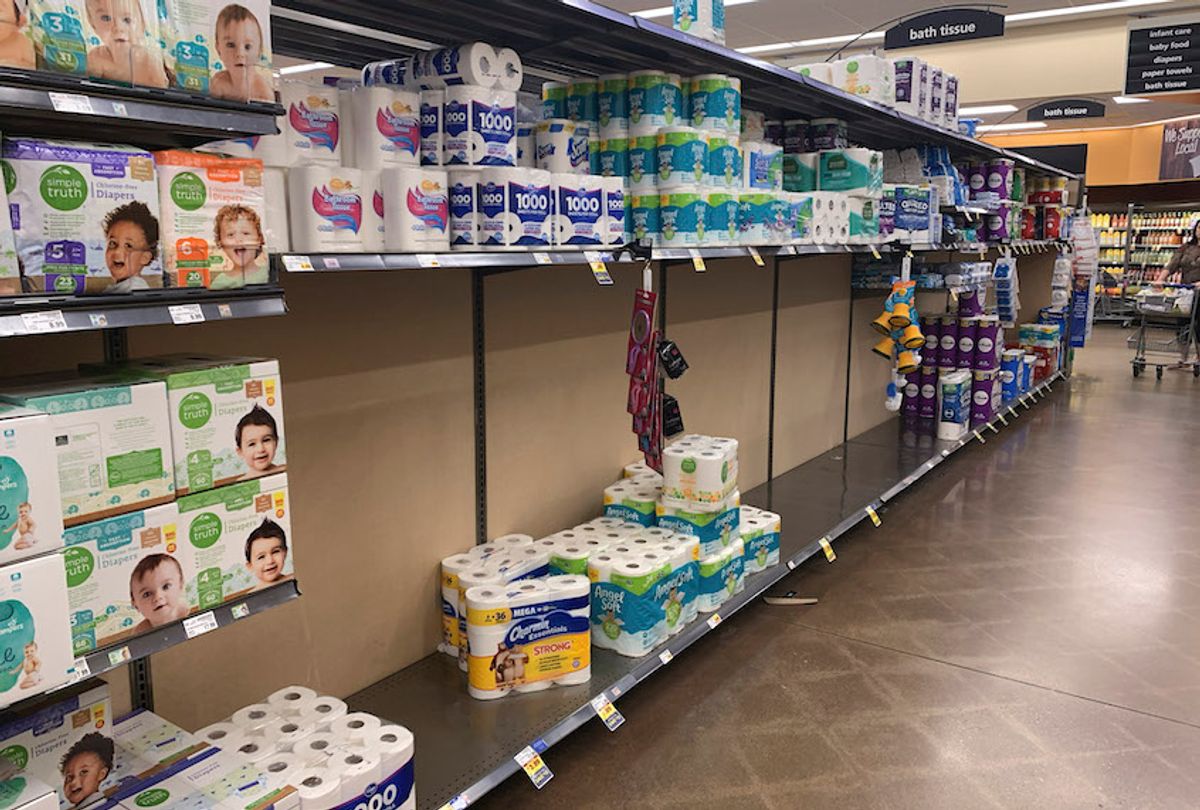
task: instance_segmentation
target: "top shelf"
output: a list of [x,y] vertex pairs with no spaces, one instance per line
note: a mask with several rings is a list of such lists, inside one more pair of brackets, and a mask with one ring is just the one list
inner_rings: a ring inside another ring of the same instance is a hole
[[949,147],[955,159],[1008,158],[1036,174],[1077,177],[1071,173],[1030,158],[927,123],[919,119],[815,81],[787,69],[649,21],[609,9],[586,0],[488,0],[443,0],[434,7],[426,0],[342,0],[334,5],[324,0],[277,0],[273,6],[273,45],[275,52],[351,66],[410,53],[418,47],[405,37],[440,43],[454,43],[477,38],[516,49],[526,68],[526,89],[537,90],[543,79],[585,74],[596,75],[671,65],[671,70],[687,75],[721,72],[740,77],[745,106],[779,118],[837,117],[848,121],[852,141],[877,149],[929,144]]
[[108,142],[121,142],[149,148],[189,147],[216,140],[277,133],[275,118],[283,112],[279,105],[259,102],[241,103],[194,95],[180,90],[117,86],[81,77],[0,67],[0,124],[5,134],[19,134],[53,138],[93,137]]

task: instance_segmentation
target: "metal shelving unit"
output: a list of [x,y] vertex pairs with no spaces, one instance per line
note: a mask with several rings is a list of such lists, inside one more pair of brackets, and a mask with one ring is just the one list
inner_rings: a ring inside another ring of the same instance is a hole
[[993,420],[954,442],[937,441],[933,435],[907,430],[901,420],[891,420],[743,494],[743,502],[775,511],[782,516],[781,563],[768,571],[747,576],[745,590],[725,603],[717,613],[702,617],[645,657],[628,659],[606,650],[592,650],[592,682],[575,687],[556,687],[540,692],[481,702],[468,696],[457,661],[438,652],[347,698],[351,708],[370,712],[410,727],[422,744],[421,766],[417,770],[419,806],[430,810],[447,806],[464,809],[520,769],[513,757],[528,745],[541,752],[561,740],[597,715],[590,701],[601,694],[613,702],[663,667],[679,666],[671,660],[756,599],[806,560],[823,553],[822,540],[832,544],[957,452],[989,431],[1000,431],[1049,391],[1062,373],[1056,373],[1025,396],[1006,404]]

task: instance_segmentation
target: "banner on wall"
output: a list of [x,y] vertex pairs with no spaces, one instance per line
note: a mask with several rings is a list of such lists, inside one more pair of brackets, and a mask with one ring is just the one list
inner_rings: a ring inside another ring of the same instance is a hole
[[1200,116],[1193,118],[1164,124],[1160,157],[1159,180],[1185,180],[1200,177]]

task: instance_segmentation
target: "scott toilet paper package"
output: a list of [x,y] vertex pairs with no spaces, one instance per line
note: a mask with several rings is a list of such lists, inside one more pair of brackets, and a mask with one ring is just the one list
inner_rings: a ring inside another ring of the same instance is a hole
[[154,153],[159,182],[163,253],[168,286],[228,289],[269,282],[269,269],[264,228],[265,211],[262,163],[255,159],[230,158],[196,152],[165,151]]
[[288,171],[289,228],[293,250],[306,253],[341,252],[361,252],[363,248],[362,228],[364,221],[364,206],[370,202],[366,197],[362,171],[357,169],[325,166],[297,166]]
[[450,245],[450,206],[447,173],[438,169],[408,167],[382,169],[380,184],[388,196],[384,206],[384,243],[387,250],[405,252],[436,252],[448,250]]
[[206,610],[240,595],[282,583],[292,578],[293,564],[290,510],[286,472],[182,497],[177,501],[179,513],[178,532],[181,543],[189,544],[193,565],[187,576],[188,599],[192,608]]
[[[38,69],[90,77],[114,82],[164,88],[168,86],[158,11],[155,3],[144,0],[94,0],[90,3],[75,4],[61,0],[36,0],[13,6],[19,17],[28,15],[29,31],[36,45]],[[18,66],[33,68],[33,63]]]
[[562,118],[539,121],[535,126],[536,157],[535,162],[537,168],[554,173],[588,173],[588,145],[590,130],[586,124]]
[[443,111],[443,165],[516,166],[516,97],[515,92],[466,84],[446,87]]
[[71,634],[67,612],[66,578],[61,554],[55,553],[46,556],[15,562],[5,567],[0,582],[0,651],[6,664],[0,672],[0,707],[46,691],[66,682],[74,661],[71,651]]
[[480,172],[477,191],[479,208],[479,246],[486,249],[536,248],[548,246],[551,242],[551,173],[542,170],[514,168],[484,169]]
[[321,164],[335,166],[342,164],[342,134],[343,124],[340,95],[336,87],[300,81],[288,80],[281,83],[281,102],[285,109],[283,134],[286,138],[290,165]]
[[62,503],[59,488],[59,477],[50,417],[42,411],[0,403],[0,560],[3,564],[56,549],[62,545]]
[[165,12],[167,21],[163,32],[166,43],[167,62],[177,88],[235,101],[274,101],[269,0],[243,0],[237,3],[212,2],[208,0],[167,0],[159,5],[159,14]]
[[162,286],[162,266],[158,254],[160,235],[158,186],[151,154],[131,147],[104,146],[6,137],[0,147],[0,164],[6,180],[15,244],[27,282],[36,291],[67,293],[124,292]]

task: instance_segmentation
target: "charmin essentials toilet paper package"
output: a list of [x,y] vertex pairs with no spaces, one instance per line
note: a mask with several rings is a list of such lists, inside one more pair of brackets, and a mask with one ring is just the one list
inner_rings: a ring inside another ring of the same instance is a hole
[[153,381],[127,381],[111,378],[54,375],[17,381],[6,387],[2,397],[9,402],[48,413],[55,449],[64,526],[70,526],[170,501],[174,496],[171,444],[165,384]]
[[192,607],[205,611],[237,596],[284,582],[292,578],[293,566],[290,507],[286,472],[182,497],[177,501],[179,512],[178,532],[181,543],[189,544],[194,563],[188,581],[188,595]]
[[495,699],[513,692],[540,691],[554,684],[571,685],[590,681],[591,639],[589,632],[590,586],[588,577],[565,575],[549,577],[542,581],[524,581],[504,587],[476,586],[466,591],[468,644],[469,648],[468,689],[470,695],[478,699]]
[[269,270],[264,227],[265,211],[262,162],[255,159],[231,158],[202,153],[171,150],[154,153],[159,182],[163,251],[168,286],[228,289],[269,282]]
[[0,149],[0,166],[5,176],[16,247],[27,279],[37,291],[68,293],[99,292],[123,292],[162,286],[162,265],[159,259],[159,201],[153,158],[149,153],[135,148],[48,141],[26,138],[5,138]]
[[62,507],[57,466],[55,462],[55,445],[50,416],[41,411],[0,403],[0,565],[49,551],[62,546]]
[[176,533],[177,510],[174,502],[73,527],[64,531],[66,575],[73,653],[77,656],[186,617],[190,610],[185,587],[190,560],[182,556]]
[[165,0],[159,4],[160,14],[166,12],[168,22],[164,31],[167,44],[167,61],[178,88],[233,101],[274,101],[269,0],[240,0],[234,4],[210,0]]
[[779,515],[747,505],[742,507],[739,526],[741,539],[744,546],[744,563],[745,573],[757,573],[778,564],[780,560],[780,543],[781,519]]
[[5,567],[0,582],[0,655],[6,665],[0,671],[0,706],[4,706],[51,689],[67,681],[74,662],[71,649],[63,559],[58,552],[46,556],[15,562]]
[[305,253],[346,252],[361,252],[363,248],[362,228],[364,221],[364,206],[371,202],[365,195],[364,175],[359,169],[325,166],[295,166],[288,173],[289,228],[292,250]]

